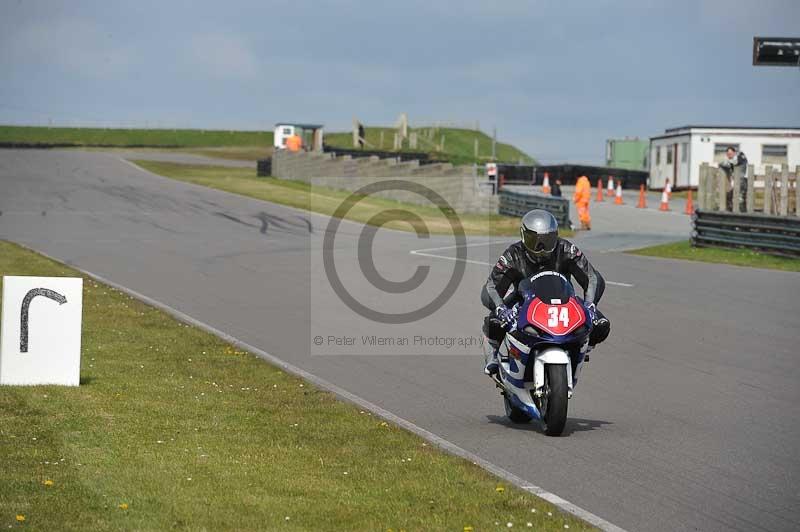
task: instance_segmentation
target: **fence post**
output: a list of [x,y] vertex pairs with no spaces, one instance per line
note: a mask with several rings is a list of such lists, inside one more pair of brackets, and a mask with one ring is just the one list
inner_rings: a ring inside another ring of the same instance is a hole
[[731,212],[736,213],[741,213],[740,205],[741,195],[740,197],[741,189],[741,181],[744,169],[740,164],[734,167],[732,175],[733,179],[733,185],[731,207]]
[[479,142],[478,138],[475,138],[474,141],[474,156],[477,160],[478,157],[479,151]]
[[445,144],[445,136],[443,133],[441,136],[440,151],[443,152],[444,152]]
[[796,198],[795,205],[795,212],[796,216],[800,217],[800,164],[795,169],[795,194]]
[[755,180],[754,165],[747,165],[747,184],[746,207],[746,212],[751,214],[754,210],[754,182]]
[[718,168],[717,171],[718,180],[717,178],[718,190],[718,211],[725,212],[727,209],[727,197],[728,177],[726,172]]
[[764,200],[764,214],[768,215],[772,214],[772,203],[773,181],[773,172],[772,167],[765,167],[765,177]]
[[781,173],[781,183],[780,206],[780,216],[787,216],[788,214],[788,165],[786,164],[782,164]]
[[698,206],[700,210],[707,210],[707,205],[706,196],[708,184],[708,163],[702,163],[699,170],[698,193]]
[[384,141],[384,132],[382,129],[380,132],[379,139],[380,137],[379,145],[380,143],[379,148],[382,149],[383,149]]

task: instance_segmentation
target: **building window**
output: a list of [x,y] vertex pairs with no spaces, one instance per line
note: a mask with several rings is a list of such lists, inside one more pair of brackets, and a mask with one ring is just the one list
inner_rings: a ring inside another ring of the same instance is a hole
[[684,162],[683,163],[687,162],[688,156],[687,157],[688,151],[688,143],[685,142],[681,144],[681,162]]
[[666,164],[670,165],[671,164],[673,163],[673,151],[672,146],[667,146],[666,153]]
[[655,149],[655,157],[656,165],[660,165],[661,163],[661,148],[662,147],[658,146]]
[[788,163],[787,154],[787,145],[762,145],[762,164],[779,165],[786,164]]
[[738,153],[739,148],[739,144],[714,144],[714,163],[718,164],[727,158],[726,152],[728,147],[732,147],[736,149]]

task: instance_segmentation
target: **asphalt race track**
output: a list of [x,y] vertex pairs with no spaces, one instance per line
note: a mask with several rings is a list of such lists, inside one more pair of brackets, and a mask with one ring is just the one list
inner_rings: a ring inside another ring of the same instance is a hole
[[[610,283],[600,306],[613,322],[609,340],[593,352],[571,404],[566,438],[547,438],[534,426],[512,426],[504,419],[501,398],[483,373],[480,347],[363,346],[362,335],[475,338],[484,312],[479,303],[479,288],[507,239],[470,238],[459,261],[452,237],[418,238],[415,234],[378,230],[371,248],[376,271],[398,285],[422,266],[426,276],[419,288],[389,297],[366,281],[356,256],[366,249],[361,225],[341,223],[331,258],[321,254],[328,218],[159,177],[132,166],[114,153],[69,151],[0,150],[0,238],[18,242],[149,296],[319,376],[418,425],[623,528],[631,530],[800,530],[800,371],[798,361],[800,274],[637,257],[609,251],[687,236],[687,217],[606,205],[593,206],[595,231],[576,240]],[[442,307],[416,322],[394,325],[363,318],[345,306],[331,288],[324,262],[334,259],[342,287],[365,305],[391,312],[413,312],[442,291],[458,265],[464,275]],[[355,337],[357,346],[338,345],[327,338]],[[319,347],[311,341],[317,335],[324,339]]]

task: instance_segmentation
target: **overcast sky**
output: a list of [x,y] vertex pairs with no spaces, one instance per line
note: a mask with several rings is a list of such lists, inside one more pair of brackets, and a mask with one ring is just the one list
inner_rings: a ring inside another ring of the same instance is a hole
[[514,143],[543,162],[603,162],[605,138],[627,136],[649,137],[669,127],[692,124],[800,126],[800,69],[752,67],[752,36],[800,36],[800,1],[582,1],[344,1],[73,1],[0,0],[0,123],[104,123],[219,128],[269,128],[279,120],[322,122],[331,130],[347,129],[354,114],[367,124],[392,124],[401,112],[407,112],[412,126],[435,121],[479,123],[486,132],[497,126],[499,140]]

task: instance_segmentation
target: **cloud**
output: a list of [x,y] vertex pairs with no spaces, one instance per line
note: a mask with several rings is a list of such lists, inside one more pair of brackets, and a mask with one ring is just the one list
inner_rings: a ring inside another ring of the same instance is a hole
[[255,78],[259,71],[259,62],[256,56],[241,36],[231,33],[213,32],[191,36],[186,52],[187,62],[196,72],[197,76],[220,80],[250,80]]
[[115,40],[112,28],[104,27],[85,19],[67,17],[47,20],[37,20],[11,28],[0,47],[0,64],[44,68],[56,68],[79,77],[102,78],[117,76],[129,71],[135,60],[134,49]]

